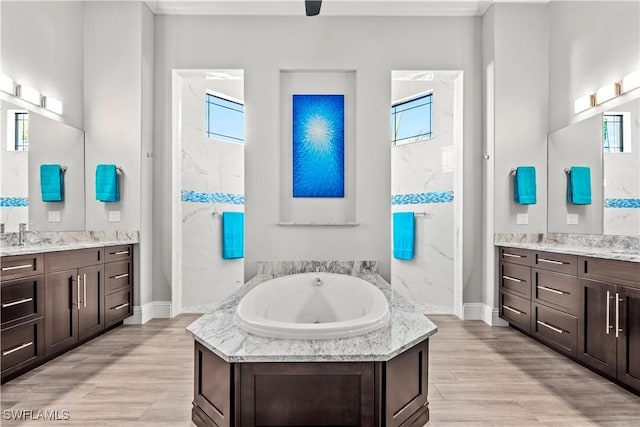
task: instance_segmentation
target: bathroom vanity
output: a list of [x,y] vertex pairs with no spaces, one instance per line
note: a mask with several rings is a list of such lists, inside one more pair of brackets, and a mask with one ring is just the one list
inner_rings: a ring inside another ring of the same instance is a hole
[[507,321],[513,327],[557,351],[633,391],[640,394],[640,254],[622,250],[618,251],[590,248],[565,248],[530,243],[498,247],[499,257],[498,276],[500,317]]
[[38,252],[38,248],[20,247],[3,249],[3,253],[22,253],[17,255],[6,255],[1,258],[1,328],[0,332],[1,348],[1,377],[4,382],[118,325],[133,313],[133,243],[113,245],[97,242],[92,244],[66,245],[46,248],[47,252]]
[[250,290],[275,276],[261,273],[259,265],[259,274],[219,305],[216,310],[203,316],[186,329],[195,339],[195,374],[192,419],[197,426],[247,426],[266,425],[293,426],[330,425],[353,426],[423,426],[429,419],[427,394],[429,337],[437,331],[436,326],[401,296],[395,293],[382,277],[374,273],[357,275],[378,287],[389,301],[390,319],[386,326],[366,334],[334,339],[284,339],[264,337],[245,332],[236,325],[234,317],[238,303]]

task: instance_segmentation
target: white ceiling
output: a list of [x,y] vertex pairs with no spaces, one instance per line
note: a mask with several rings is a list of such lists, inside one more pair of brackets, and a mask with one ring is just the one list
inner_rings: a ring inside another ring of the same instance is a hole
[[[320,16],[478,16],[483,15],[493,3],[547,3],[552,0],[323,0]],[[146,3],[154,14],[181,15],[242,15],[265,16],[305,16],[304,0],[146,0]]]

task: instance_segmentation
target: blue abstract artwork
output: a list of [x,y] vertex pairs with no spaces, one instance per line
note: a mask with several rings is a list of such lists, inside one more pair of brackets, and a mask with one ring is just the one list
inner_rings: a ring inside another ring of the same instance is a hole
[[319,198],[344,197],[344,95],[297,95],[293,94],[293,197]]

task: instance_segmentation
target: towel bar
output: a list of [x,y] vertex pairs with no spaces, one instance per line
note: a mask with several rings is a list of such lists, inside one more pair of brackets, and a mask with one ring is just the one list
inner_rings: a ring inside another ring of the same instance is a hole
[[414,216],[426,216],[426,212],[414,212]]

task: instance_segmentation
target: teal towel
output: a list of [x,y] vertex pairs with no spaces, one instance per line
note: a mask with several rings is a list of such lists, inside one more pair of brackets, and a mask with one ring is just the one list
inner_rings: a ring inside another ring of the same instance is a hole
[[110,164],[99,164],[96,169],[95,187],[96,195],[96,200],[104,202],[118,202],[120,198],[119,186],[116,165]]
[[586,205],[591,204],[591,194],[590,171],[590,167],[578,166],[572,166],[570,172],[568,179],[567,194],[568,201],[573,204],[580,205]]
[[244,258],[244,213],[240,212],[223,212],[222,216],[223,228],[223,259],[229,259]]
[[40,178],[42,201],[45,202],[60,202],[64,200],[64,172],[59,164],[42,164],[40,167]]
[[414,241],[415,237],[414,232],[414,212],[397,212],[393,214],[393,254],[394,258],[404,260],[412,260],[414,256]]
[[537,200],[536,193],[536,171],[534,166],[519,166],[516,170],[514,185],[514,202],[525,205],[536,204]]

